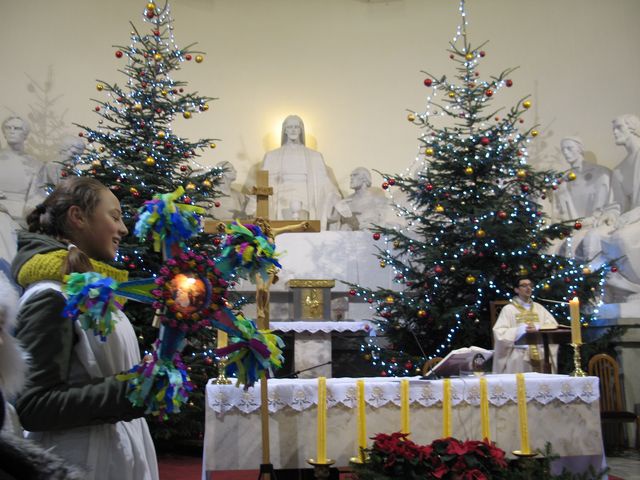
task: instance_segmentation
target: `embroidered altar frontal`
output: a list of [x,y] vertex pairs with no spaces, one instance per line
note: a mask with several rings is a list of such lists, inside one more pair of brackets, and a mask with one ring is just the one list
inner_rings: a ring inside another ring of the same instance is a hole
[[[555,453],[575,464],[601,466],[603,455],[599,408],[598,377],[574,377],[531,373],[525,374],[526,400],[531,449],[544,448],[546,442],[551,442]],[[218,385],[209,383],[206,390],[207,399],[204,452],[204,467],[206,471],[245,469],[255,469],[261,457],[260,428],[260,390],[258,386],[245,391],[232,385]],[[427,444],[442,436],[444,424],[443,404],[451,404],[449,421],[452,436],[461,439],[480,439],[482,430],[481,419],[481,384],[479,376],[452,378],[446,388],[443,380],[428,381],[417,378],[409,379],[408,397],[410,438],[420,444]],[[317,379],[275,379],[269,381],[269,396],[271,460],[275,468],[307,468],[306,460],[316,454]],[[336,466],[345,466],[357,452],[357,378],[327,379],[327,456],[336,460]],[[517,399],[518,393],[515,375],[486,375],[485,379],[488,404],[490,439],[506,451],[517,450],[520,446]],[[378,433],[389,433],[401,430],[401,378],[364,378],[365,415],[367,439]],[[443,403],[445,392],[449,392],[448,400]]]

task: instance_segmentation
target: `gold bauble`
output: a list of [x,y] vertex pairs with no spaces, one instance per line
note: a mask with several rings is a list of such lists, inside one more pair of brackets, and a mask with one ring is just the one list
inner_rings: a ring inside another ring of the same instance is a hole
[[164,131],[158,131],[157,133],[157,137],[160,139],[164,139],[166,134],[165,133]]
[[536,249],[538,248],[538,244],[536,242],[532,242],[530,245],[532,249]]
[[191,112],[187,111],[183,112],[183,117],[186,119],[190,119],[192,115]]
[[139,103],[135,104],[134,103],[133,109],[136,111],[141,111],[142,109],[142,105]]
[[206,179],[203,182],[203,186],[206,186],[204,187],[210,188],[212,185],[211,181],[210,181]]
[[543,286],[543,290],[545,291],[549,291],[551,288],[551,286],[547,283],[546,282]]
[[433,149],[429,147],[430,148],[426,148],[425,153],[428,156],[432,156],[434,152],[434,150]]
[[138,190],[134,187],[132,187],[129,189],[130,193],[133,193],[131,194],[136,193],[137,193]]
[[159,61],[162,59],[162,55],[160,53],[156,53],[155,55],[154,53],[154,60]]
[[215,149],[217,145],[214,143],[210,143],[210,145],[209,145],[211,149]]
[[148,166],[154,166],[156,162],[154,158],[150,156],[147,156],[145,160],[145,164]]
[[394,302],[394,297],[390,296],[388,296],[387,298],[386,296],[385,302],[388,304],[393,304]]
[[482,229],[480,229],[476,231],[475,236],[478,238],[484,238],[486,236],[486,232]]
[[146,9],[149,10],[154,10],[156,7],[154,3],[150,2],[148,4],[147,2]]
[[454,98],[456,94],[454,93],[456,92],[450,91],[448,94],[448,95],[450,98]]
[[529,273],[527,269],[522,266],[521,266],[518,273],[520,277],[521,276],[525,276]]
[[532,130],[531,132],[531,136],[533,137],[537,137],[539,134],[540,133],[536,130]]
[[207,111],[209,109],[209,105],[208,104],[204,104],[200,106],[201,111]]
[[570,172],[567,177],[569,181],[574,181],[577,177],[577,176],[574,172]]
[[427,316],[427,314],[426,310],[422,309],[421,309],[417,311],[417,313],[418,317],[423,318]]
[[584,267],[582,271],[584,275],[590,275],[592,272],[590,268],[588,267]]
[[436,205],[435,210],[436,213],[443,213],[444,211],[444,207],[441,205]]
[[102,91],[104,89],[104,85],[103,85],[99,83],[99,84],[96,85],[96,88],[98,91]]
[[162,96],[164,96],[168,95],[168,91],[166,90],[162,90],[161,93]]
[[191,183],[188,183],[185,188],[187,189],[185,190],[191,191],[195,190],[196,187],[195,184]]
[[94,167],[100,167],[102,165],[101,161],[96,159],[91,162],[91,165]]
[[465,55],[465,59],[467,60],[471,60],[475,57],[474,56],[472,53],[468,53]]
[[98,150],[102,153],[103,152],[106,150],[104,146],[100,146]]
[[474,172],[473,168],[469,166],[467,167],[466,167],[464,171],[466,175],[472,175]]
[[205,58],[201,55],[196,55],[195,59],[196,63],[202,63],[202,62],[204,59]]
[[518,169],[516,173],[517,178],[521,179],[525,178],[527,174],[526,170],[522,169]]
[[527,100],[523,102],[523,107],[526,109],[530,108],[532,106],[532,102]]
[[452,272],[455,272],[456,271],[456,267],[454,266],[452,266],[448,269]]
[[471,285],[475,283],[476,281],[476,277],[472,275],[468,275],[465,280],[467,284]]
[[379,264],[381,268],[385,268],[386,266],[386,262],[382,261],[380,261]]
[[411,122],[415,121],[416,117],[415,114],[411,113],[407,115],[407,120]]

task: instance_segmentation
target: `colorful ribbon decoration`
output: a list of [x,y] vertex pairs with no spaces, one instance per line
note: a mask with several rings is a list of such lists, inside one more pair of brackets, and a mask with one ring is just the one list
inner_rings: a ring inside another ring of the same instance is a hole
[[134,232],[140,242],[144,242],[151,236],[153,240],[153,250],[160,253],[163,249],[168,254],[184,246],[184,241],[198,232],[201,228],[201,215],[206,212],[202,207],[178,203],[176,202],[185,192],[184,187],[178,187],[174,192],[154,195],[151,200],[145,202],[138,212],[139,217],[134,228]]

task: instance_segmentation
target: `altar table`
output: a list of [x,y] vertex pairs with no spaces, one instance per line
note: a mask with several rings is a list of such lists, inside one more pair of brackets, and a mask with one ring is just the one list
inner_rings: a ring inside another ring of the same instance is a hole
[[[602,465],[603,453],[599,409],[599,386],[597,377],[575,377],[529,373],[525,377],[531,449],[544,448],[546,442],[552,442],[553,450],[569,465],[574,461],[580,470],[588,463],[599,469]],[[207,473],[222,470],[257,469],[261,460],[260,385],[245,391],[232,385],[218,385],[210,382],[206,389],[206,411],[203,468]],[[308,468],[307,459],[316,456],[317,379],[269,379],[269,396],[271,461],[275,468]],[[336,460],[336,466],[346,466],[357,452],[356,407],[356,379],[350,378],[327,379],[327,456]],[[491,440],[508,453],[520,447],[518,420],[516,377],[511,375],[487,375]],[[423,380],[416,377],[409,380],[411,439],[420,444],[426,444],[442,436],[443,380]],[[400,378],[365,378],[367,438],[379,433],[392,433],[400,430]],[[452,416],[452,436],[461,439],[481,439],[479,378],[475,376],[451,378]]]

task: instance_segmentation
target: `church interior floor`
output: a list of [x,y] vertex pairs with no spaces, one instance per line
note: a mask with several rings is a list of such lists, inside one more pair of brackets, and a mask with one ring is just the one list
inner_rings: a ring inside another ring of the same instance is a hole
[[[203,480],[201,475],[202,457],[196,456],[161,454],[158,459],[160,471],[160,480]],[[618,455],[606,457],[609,468],[609,480],[640,480],[640,453],[636,450],[627,450]],[[258,476],[258,472],[254,470],[243,470],[245,471],[221,472],[207,480],[255,480]],[[340,473],[340,480],[348,480],[352,477],[347,473]],[[301,479],[306,477],[298,477]]]

